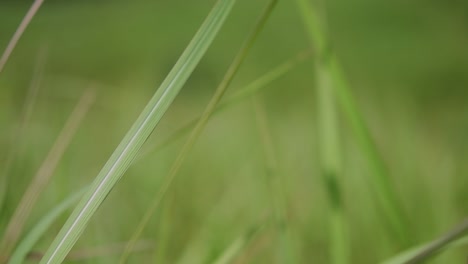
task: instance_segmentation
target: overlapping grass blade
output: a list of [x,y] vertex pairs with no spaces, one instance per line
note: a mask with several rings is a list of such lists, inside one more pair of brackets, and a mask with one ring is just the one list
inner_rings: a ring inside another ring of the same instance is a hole
[[47,251],[41,263],[61,263],[84,230],[92,216],[121,177],[128,168],[142,146],[156,126],[177,95],[212,42],[233,7],[235,0],[219,0],[214,7],[180,58],[130,129],[91,185],[90,189],[79,203]]
[[167,177],[164,179],[160,189],[153,199],[152,203],[148,208],[139,225],[133,235],[127,249],[122,256],[120,263],[124,263],[127,261],[128,253],[133,246],[133,242],[138,239],[159,205],[164,197],[175,178],[185,159],[196,141],[202,132],[221,99],[234,78],[240,67],[261,31],[277,3],[277,0],[271,0],[267,7],[261,16],[254,29],[243,44],[216,90],[191,133],[179,153],[171,167]]
[[5,198],[8,188],[11,169],[18,154],[23,146],[22,142],[33,112],[43,75],[46,62],[47,53],[45,48],[41,48],[38,53],[35,64],[33,76],[29,86],[28,90],[21,114],[21,120],[18,127],[15,132],[11,141],[12,142],[8,152],[6,160],[1,171],[0,180],[1,181],[0,188],[0,215],[3,211],[3,207]]
[[19,264],[24,263],[25,259],[29,252],[31,252],[34,246],[56,220],[60,216],[67,210],[71,208],[83,195],[86,189],[82,189],[66,198],[49,212],[40,220],[37,223],[20,242],[13,253],[9,261],[10,264]]
[[284,189],[284,179],[282,178],[278,167],[279,161],[273,142],[266,114],[263,106],[258,100],[254,100],[254,106],[256,121],[263,150],[265,159],[265,169],[266,173],[265,178],[266,186],[269,196],[267,200],[271,201],[271,205],[273,210],[273,217],[274,227],[279,235],[278,240],[279,242],[275,250],[278,255],[277,259],[278,263],[298,263],[298,255],[295,242],[293,239],[291,224],[287,216],[287,199],[286,192]]
[[[241,102],[262,90],[268,87],[268,85],[283,76],[290,71],[300,63],[310,57],[311,53],[307,51],[303,51],[293,58],[283,63],[255,80],[229,97],[228,99],[218,105],[213,114],[218,114],[232,106],[236,105],[237,103]],[[143,158],[153,152],[153,151],[160,150],[176,141],[189,132],[196,124],[200,117],[198,117],[176,131],[169,137],[161,143],[157,145],[147,147],[146,150],[142,150],[141,154],[138,156],[137,160]]]
[[396,234],[399,245],[404,246],[410,243],[410,234],[407,221],[401,205],[393,188],[387,171],[380,155],[361,114],[350,89],[344,77],[339,63],[332,50],[320,25],[319,20],[308,0],[297,0],[297,4],[301,13],[309,38],[316,49],[321,62],[325,65],[333,83],[334,93],[340,105],[342,110],[349,122],[357,140],[371,168],[373,177],[370,180],[379,204],[384,214],[384,218],[390,227],[389,232]]
[[3,235],[1,246],[1,256],[8,256],[13,248],[17,243],[22,233],[27,220],[38,199],[47,186],[58,164],[63,156],[65,151],[68,147],[73,137],[80,126],[94,99],[95,95],[94,89],[87,89],[84,93],[70,115],[66,123],[40,167],[29,184],[13,214]]
[[382,264],[410,264],[421,263],[425,261],[446,249],[447,249],[453,246],[458,246],[463,245],[463,241],[468,241],[466,236],[468,232],[468,219],[467,219],[459,225],[448,233],[433,241],[424,245],[408,250],[394,257],[389,260],[383,262]]
[[341,156],[342,148],[340,144],[339,133],[339,126],[336,103],[336,98],[334,94],[332,79],[330,72],[324,64],[319,61],[316,66],[317,77],[317,97],[318,115],[317,119],[318,139],[318,147],[320,160],[321,172],[325,188],[328,195],[328,201],[330,205],[329,212],[329,229],[331,243],[330,250],[331,263],[340,264],[345,264],[350,262],[350,245],[347,236],[347,229],[341,183],[342,181],[342,166]]
[[0,58],[0,75],[3,70],[9,58],[17,44],[19,40],[35,15],[41,6],[44,1],[45,0],[35,0],[25,16],[12,37],[5,50]]
[[214,262],[213,260],[213,264],[227,264],[232,263],[232,262],[242,251],[255,237],[259,232],[265,228],[265,224],[260,226],[256,226],[252,228],[243,234],[231,243],[220,255]]
[[333,78],[330,68],[330,63],[327,57],[326,43],[325,36],[319,34],[320,30],[320,26],[316,23],[311,23],[312,18],[307,9],[308,4],[304,1],[297,1],[303,11],[303,19],[308,22],[310,38],[313,45],[315,45],[318,57],[316,63],[317,95],[317,110],[318,114],[317,118],[318,140],[319,144],[318,149],[320,161],[320,168],[329,203],[329,229],[330,245],[329,247],[330,263],[339,264],[345,264],[350,262],[350,246],[347,233],[347,227],[344,210],[344,204],[342,198],[342,189],[340,177],[342,177],[341,149],[339,135],[339,125],[334,87]]

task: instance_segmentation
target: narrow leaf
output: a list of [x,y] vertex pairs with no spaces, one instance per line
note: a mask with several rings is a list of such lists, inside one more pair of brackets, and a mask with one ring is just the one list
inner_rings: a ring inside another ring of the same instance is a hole
[[63,214],[66,210],[70,209],[83,195],[86,189],[82,189],[69,196],[44,216],[29,232],[21,241],[13,253],[9,262],[11,264],[19,264],[24,263],[25,259],[29,252],[31,252],[34,246],[39,240],[48,230],[52,224],[56,221],[59,216]]
[[[268,87],[273,82],[286,74],[299,64],[310,57],[311,53],[306,51],[300,53],[293,58],[283,63],[255,80],[232,95],[223,102],[218,105],[213,114],[218,114],[244,100],[254,95],[260,91]],[[141,153],[135,160],[138,161],[153,152],[160,150],[176,141],[189,132],[196,124],[200,117],[197,117],[173,133],[166,139],[163,142],[156,145],[149,146],[144,150]]]
[[253,100],[256,120],[258,130],[259,138],[261,142],[261,146],[263,150],[265,163],[265,174],[264,179],[266,187],[268,190],[268,196],[267,200],[271,201],[273,216],[274,228],[276,229],[279,236],[277,245],[275,249],[275,254],[277,254],[277,262],[282,263],[298,263],[298,256],[293,237],[291,225],[291,222],[287,215],[288,207],[287,208],[288,202],[285,188],[284,187],[284,178],[279,169],[279,161],[277,152],[276,152],[266,114],[263,104],[257,100]]
[[327,73],[331,78],[336,99],[340,104],[342,110],[349,122],[361,149],[367,159],[372,172],[372,176],[370,181],[375,192],[379,205],[384,213],[383,217],[389,226],[389,232],[396,235],[400,246],[408,245],[410,242],[410,232],[407,221],[402,205],[398,199],[387,170],[374,141],[353,96],[352,92],[345,78],[340,65],[327,39],[316,12],[308,0],[297,0],[296,2],[303,19],[310,41],[314,45],[322,63],[326,66]]
[[2,239],[1,256],[8,256],[13,248],[17,243],[22,233],[27,220],[40,196],[46,188],[53,175],[54,172],[75,134],[80,126],[94,99],[95,95],[94,89],[90,88],[84,92],[82,96],[67,120],[62,130],[58,136],[43,162],[29,184],[13,214],[8,224]]
[[468,241],[468,237],[464,237],[468,232],[468,218],[458,226],[446,234],[439,238],[427,244],[410,249],[394,257],[389,260],[383,262],[382,264],[410,264],[421,263],[425,261],[446,249],[450,247],[465,245]]
[[227,264],[232,263],[232,262],[242,251],[255,237],[255,236],[265,228],[265,224],[261,226],[256,226],[252,228],[243,234],[231,243],[220,255],[214,262],[213,260],[213,264]]
[[133,235],[127,249],[122,256],[120,263],[125,263],[129,252],[133,246],[134,241],[138,239],[170,187],[189,152],[204,129],[216,107],[237,73],[241,65],[267,21],[277,3],[277,0],[271,0],[269,4],[259,19],[252,32],[247,38],[240,49],[208,104],[204,110],[202,115],[195,126],[179,153],[171,167],[167,177],[164,179],[161,187],[154,197],[152,203],[148,208],[139,225]]
[[39,51],[36,60],[32,79],[31,79],[23,107],[18,127],[15,131],[8,150],[6,160],[0,172],[0,213],[2,213],[4,209],[4,204],[8,188],[10,175],[12,167],[18,155],[22,150],[24,142],[24,136],[30,122],[31,117],[37,100],[38,94],[44,73],[44,70],[46,62],[47,53],[46,49],[42,47]]
[[35,0],[15,32],[7,46],[4,52],[0,58],[0,73],[2,72],[9,58],[17,44],[19,40],[35,15],[41,6],[44,1],[45,0]]
[[118,181],[128,168],[142,146],[161,119],[203,56],[215,37],[233,7],[235,0],[219,0],[212,10],[203,24],[166,78],[111,156],[92,184],[85,196],[79,203],[47,251],[41,263],[61,263],[81,235],[92,216]]

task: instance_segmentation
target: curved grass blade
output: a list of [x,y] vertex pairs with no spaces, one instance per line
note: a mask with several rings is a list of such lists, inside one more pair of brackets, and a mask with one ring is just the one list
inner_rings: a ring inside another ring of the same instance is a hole
[[133,235],[127,249],[122,256],[120,263],[124,263],[127,261],[128,253],[133,246],[134,241],[137,241],[144,229],[155,212],[160,203],[163,199],[169,188],[176,177],[181,166],[194,144],[202,132],[219,102],[226,91],[254,43],[260,33],[264,27],[278,0],[271,0],[255,26],[254,29],[243,44],[209,102],[202,114],[196,125],[189,136],[172,165],[167,177],[163,181],[162,185],[159,191],[153,199],[152,203],[148,208],[142,220]]
[[29,24],[41,6],[44,1],[45,0],[35,0],[15,32],[13,36],[7,46],[4,52],[0,58],[0,73],[2,72],[9,58],[21,37]]
[[[240,102],[266,88],[273,82],[287,73],[303,61],[310,57],[311,53],[306,51],[300,53],[293,58],[285,62],[252,82],[232,95],[226,100],[218,105],[212,114],[218,114],[232,106]],[[137,161],[145,157],[151,153],[160,150],[176,141],[189,132],[196,124],[200,117],[198,117],[173,133],[165,140],[161,143],[157,145],[147,147],[146,150],[142,150],[141,154],[135,159]]]
[[64,200],[43,217],[31,230],[21,241],[13,253],[9,261],[10,264],[20,264],[24,262],[29,252],[31,252],[34,246],[56,220],[57,218],[70,208],[82,197],[86,190],[87,189],[83,189],[74,193]]
[[300,11],[309,37],[311,41],[315,46],[321,62],[326,65],[326,69],[332,80],[333,84],[334,93],[345,115],[349,122],[357,140],[372,170],[373,176],[370,180],[379,204],[382,209],[386,223],[389,225],[389,232],[397,235],[397,240],[401,246],[409,245],[411,238],[408,222],[404,213],[403,207],[398,199],[384,163],[371,136],[370,132],[358,107],[353,96],[350,88],[344,77],[341,67],[328,42],[325,35],[319,25],[319,20],[308,0],[297,0],[296,2]]
[[178,93],[189,77],[214,39],[231,10],[236,0],[219,0],[214,7],[182,55],[128,132],[91,185],[90,189],[79,203],[47,251],[41,263],[61,263],[84,230],[92,216],[121,177],[128,168],[140,149],[173,101]]
[[43,162],[29,184],[11,218],[3,235],[1,246],[0,256],[8,256],[20,238],[27,220],[36,202],[47,186],[56,168],[73,138],[90,107],[94,99],[95,95],[94,89],[91,88],[86,90],[73,110],[63,128]]
[[426,244],[406,251],[394,257],[389,260],[383,262],[382,264],[410,264],[421,263],[426,260],[434,256],[439,253],[443,250],[453,246],[458,246],[463,245],[464,242],[468,242],[468,237],[466,237],[468,230],[468,219],[467,219],[454,229],[441,237],[437,239],[432,242]]

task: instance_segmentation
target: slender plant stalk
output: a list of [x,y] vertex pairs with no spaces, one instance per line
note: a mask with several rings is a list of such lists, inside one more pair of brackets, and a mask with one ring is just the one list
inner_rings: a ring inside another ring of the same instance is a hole
[[389,225],[389,232],[396,235],[400,246],[404,246],[410,244],[410,235],[407,220],[404,214],[403,207],[399,201],[390,180],[388,172],[374,142],[361,114],[356,104],[350,88],[344,77],[341,67],[328,42],[324,33],[319,24],[319,20],[308,0],[296,0],[297,4],[301,13],[309,37],[311,42],[315,47],[322,63],[326,65],[326,69],[332,80],[334,92],[343,112],[347,118],[362,150],[370,165],[373,175],[370,181],[373,187],[376,196],[384,215],[385,222]]
[[342,175],[341,146],[339,136],[339,125],[334,86],[333,79],[330,68],[330,63],[327,57],[326,43],[325,36],[319,33],[320,29],[318,23],[311,23],[312,18],[309,11],[307,13],[308,5],[305,1],[297,1],[303,11],[303,18],[307,23],[312,44],[315,44],[318,56],[316,63],[317,95],[318,117],[317,115],[318,141],[319,143],[318,148],[320,160],[321,173],[325,189],[328,196],[329,206],[329,228],[330,242],[329,249],[330,263],[337,264],[346,264],[350,262],[350,246],[348,238],[347,226],[340,182],[340,176]]
[[168,246],[168,241],[170,237],[170,233],[171,227],[170,229],[172,210],[170,209],[175,208],[174,202],[175,204],[175,192],[171,192],[168,198],[166,198],[165,202],[161,211],[160,216],[159,233],[158,238],[156,242],[155,259],[155,263],[166,263],[166,254]]
[[468,219],[467,219],[455,228],[446,234],[432,242],[418,252],[408,260],[403,263],[410,264],[421,263],[426,260],[438,253],[442,250],[448,245],[459,240],[465,236],[468,232]]
[[329,212],[330,240],[331,240],[330,251],[331,263],[338,264],[345,264],[350,262],[350,245],[347,236],[347,229],[344,206],[340,182],[340,177],[342,174],[341,147],[339,137],[339,126],[336,103],[336,98],[334,94],[332,79],[327,66],[318,61],[316,66],[317,78],[317,97],[318,115],[317,119],[318,125],[318,147],[323,181],[327,193],[330,206]]
[[[270,84],[290,71],[300,63],[310,57],[311,53],[308,51],[303,51],[295,56],[295,57],[283,63],[246,86],[233,94],[226,100],[218,105],[213,113],[214,114],[218,114],[255,94],[264,89]],[[156,145],[149,146],[144,150],[142,150],[140,155],[135,159],[138,161],[143,158],[156,151],[160,150],[169,145],[175,142],[190,131],[196,124],[201,117],[197,117],[173,133],[165,140],[163,142]]]
[[9,260],[9,264],[19,264],[24,263],[29,252],[31,252],[34,246],[39,240],[48,230],[50,227],[58,218],[61,215],[67,210],[71,208],[83,195],[86,190],[85,188],[74,193],[65,199],[44,216],[28,233],[21,241],[16,248]]
[[235,3],[235,0],[219,0],[214,7],[190,43],[168,75],[116,149],[93,182],[90,189],[76,207],[41,261],[41,264],[61,263],[81,235],[92,216],[130,165],[140,149],[173,101],[205,53],[219,31]]
[[36,60],[32,79],[31,80],[27,94],[23,107],[21,116],[21,120],[18,127],[15,132],[11,141],[12,143],[8,152],[5,164],[2,169],[0,181],[1,181],[0,188],[0,216],[3,211],[3,207],[6,194],[8,190],[9,180],[11,169],[19,152],[21,152],[24,135],[27,130],[35,105],[40,86],[44,72],[46,62],[47,52],[45,48],[41,47],[38,53]]
[[185,159],[196,141],[204,129],[208,121],[233,79],[261,31],[277,3],[277,0],[271,0],[264,12],[261,16],[254,29],[242,46],[233,61],[204,111],[172,165],[167,177],[163,181],[162,185],[158,193],[154,197],[152,203],[148,208],[140,223],[131,238],[127,249],[122,256],[120,263],[126,263],[128,256],[128,254],[133,246],[133,242],[138,240],[138,239],[164,197],[175,178]]
[[17,44],[19,40],[35,15],[41,6],[44,1],[45,0],[35,0],[34,2],[28,11],[20,24],[12,37],[5,50],[0,58],[0,75],[3,70],[9,58]]
[[280,176],[278,165],[279,161],[273,143],[267,118],[267,115],[263,106],[258,100],[254,100],[254,105],[256,121],[263,150],[265,159],[266,173],[266,186],[269,191],[269,200],[272,202],[274,225],[279,235],[279,243],[277,248],[275,251],[278,255],[278,263],[298,263],[298,255],[295,249],[290,222],[287,216],[287,199],[283,180]]
[[18,241],[21,235],[27,220],[38,199],[45,189],[65,151],[68,147],[72,139],[89,109],[91,104],[94,100],[95,94],[93,89],[87,89],[81,98],[74,109],[41,166],[31,181],[14,212],[5,231],[2,241],[2,247],[1,256],[8,256]]

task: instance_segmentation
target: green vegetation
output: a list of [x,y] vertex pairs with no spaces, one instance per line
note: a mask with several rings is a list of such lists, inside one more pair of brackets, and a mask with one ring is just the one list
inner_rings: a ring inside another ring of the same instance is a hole
[[0,3],[0,177],[0,263],[236,263],[385,263],[463,263],[467,258],[468,144],[468,73],[467,17],[460,10],[468,8],[466,3],[437,2],[319,1],[244,0],[162,1],[35,1],[29,2],[7,1]]

